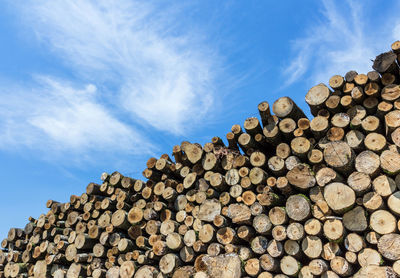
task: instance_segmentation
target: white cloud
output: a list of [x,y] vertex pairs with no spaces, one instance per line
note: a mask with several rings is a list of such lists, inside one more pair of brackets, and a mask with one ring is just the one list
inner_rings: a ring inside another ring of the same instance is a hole
[[39,38],[45,41],[56,54],[61,56],[65,63],[87,79],[94,78],[97,83],[111,82],[115,92],[104,97],[129,114],[131,118],[144,125],[176,134],[184,134],[188,117],[192,123],[198,121],[209,111],[214,99],[213,79],[218,58],[199,38],[183,26],[184,22],[178,24],[181,11],[176,6],[165,11],[148,1],[56,1],[22,2],[19,8],[25,9],[24,16]]
[[32,148],[50,151],[86,152],[95,150],[104,152],[108,149],[115,151],[126,151],[130,153],[140,153],[149,152],[155,148],[145,140],[144,136],[116,118],[104,105],[99,104],[97,100],[99,93],[93,84],[88,84],[82,89],[73,87],[63,82],[42,76],[37,78],[35,85],[29,90],[22,87],[6,88],[2,86],[2,96],[0,100],[0,126],[2,130],[0,134],[0,148],[6,149],[23,145]]
[[[394,39],[392,29],[396,30],[392,21],[390,25],[384,24],[368,16],[366,11],[369,7],[367,2],[355,2],[351,1],[343,2],[324,0],[322,3],[322,9],[318,19],[305,26],[306,32],[305,36],[294,40],[292,50],[294,55],[291,58],[291,62],[282,73],[286,80],[285,87],[305,78],[309,82],[315,84],[322,82],[326,84],[332,75],[339,74],[343,75],[350,70],[355,70],[360,73],[366,73],[372,70],[372,64],[371,60],[379,53],[389,50],[390,44]],[[390,22],[389,17],[396,19],[395,9],[381,12],[387,15],[385,21]]]

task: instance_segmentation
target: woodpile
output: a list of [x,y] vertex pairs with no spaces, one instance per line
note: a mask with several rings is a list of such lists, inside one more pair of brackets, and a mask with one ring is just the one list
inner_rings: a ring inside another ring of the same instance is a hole
[[183,142],[173,148],[172,155],[164,154],[159,158],[150,158],[143,173],[145,180],[134,179],[117,172],[102,175],[100,184],[90,183],[81,197],[73,195],[67,203],[47,201],[48,212],[35,219],[31,217],[24,229],[12,228],[1,243],[0,258],[0,277],[69,277],[173,278],[300,277],[394,277],[400,275],[400,78],[399,70],[400,45],[399,41],[392,44],[392,51],[377,56],[373,64],[373,71],[363,75],[351,70],[344,76],[336,75],[329,79],[329,86],[322,84],[312,87],[304,97],[314,118],[308,119],[303,111],[288,97],[283,97],[274,102],[271,109],[267,102],[260,103],[258,109],[260,118],[252,117],[245,120],[243,125],[234,125],[226,136],[227,143],[217,136],[203,146],[196,143]]

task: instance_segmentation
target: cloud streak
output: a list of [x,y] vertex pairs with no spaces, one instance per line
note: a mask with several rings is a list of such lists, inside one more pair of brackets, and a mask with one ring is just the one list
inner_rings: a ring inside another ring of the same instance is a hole
[[21,145],[36,149],[75,152],[86,152],[93,151],[98,148],[104,151],[111,149],[117,151],[127,151],[131,153],[143,153],[142,147],[147,152],[155,148],[147,142],[143,134],[138,133],[128,125],[119,120],[104,106],[98,103],[97,99],[99,93],[93,84],[89,84],[82,88],[76,88],[63,81],[57,81],[50,77],[38,76],[35,85],[28,93],[25,88],[17,87],[4,89],[0,101],[0,125],[2,129],[0,136],[0,148],[17,147]]
[[181,135],[186,131],[185,121],[189,117],[195,122],[201,119],[208,111],[213,102],[214,96],[213,80],[218,57],[194,35],[180,25],[174,23],[179,15],[179,8],[162,11],[150,2],[142,1],[119,1],[117,5],[114,1],[44,1],[39,5],[34,1],[26,7],[28,18],[39,36],[76,71],[87,77],[95,77],[97,82],[110,82],[115,89],[114,95],[108,96],[113,98],[113,102],[118,101],[118,107],[123,109],[135,120],[159,130]]
[[[322,3],[322,8],[318,17],[305,28],[305,35],[292,41],[292,53],[291,62],[287,65],[283,71],[283,75],[286,81],[285,87],[293,84],[304,78],[310,83],[314,84],[323,82],[326,83],[332,75],[339,74],[343,75],[350,70],[355,70],[360,73],[366,73],[372,70],[371,66],[372,64],[371,60],[383,49],[387,49],[387,45],[400,37],[395,38],[396,25],[389,25],[382,24],[378,25],[376,21],[371,21],[367,15],[368,8],[368,3],[348,1],[344,2],[340,2],[325,0]],[[386,16],[395,19],[397,15],[391,11],[387,11]]]
[[[201,32],[195,31],[178,20],[188,7],[176,5],[161,6],[149,1],[86,1],[56,1],[17,1],[12,4],[16,13],[21,19],[23,29],[28,41],[35,40],[66,69],[67,77],[62,77],[46,72],[31,72],[35,80],[18,86],[16,82],[3,82],[0,86],[2,97],[0,101],[0,148],[26,146],[34,149],[83,152],[108,150],[143,154],[156,149],[155,143],[144,134],[154,133],[184,135],[209,112],[216,99],[214,84],[218,69],[219,57],[201,37]],[[189,119],[192,125],[186,125]]]

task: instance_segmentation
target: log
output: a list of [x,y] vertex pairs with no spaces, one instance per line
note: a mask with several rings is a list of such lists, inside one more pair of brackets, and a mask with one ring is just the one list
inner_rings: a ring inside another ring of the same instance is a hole
[[383,201],[382,197],[378,194],[374,192],[367,192],[363,197],[362,201],[363,205],[367,210],[371,212],[372,211],[378,210],[378,209],[383,207]]
[[327,118],[326,117],[318,116],[313,119],[312,119],[310,124],[310,128],[315,138],[318,139],[323,138],[329,129],[329,122]]
[[337,274],[341,276],[348,276],[352,274],[354,270],[353,269],[352,265],[344,258],[340,256],[336,256],[335,258],[330,261],[330,266],[333,271]]
[[264,125],[265,127],[268,123],[268,121],[271,116],[269,103],[267,101],[263,101],[258,105],[258,109],[261,119],[263,127]]
[[341,90],[343,88],[345,81],[343,77],[339,75],[333,75],[329,80],[329,85],[332,89],[337,90]]
[[390,210],[397,216],[399,216],[400,212],[400,191],[397,191],[390,195],[387,201],[387,205]]
[[342,141],[338,141],[334,142],[331,142],[327,144],[324,150],[324,159],[327,164],[328,165],[337,171],[346,174],[350,174],[353,169],[354,158],[355,158],[354,152],[346,142]]
[[370,190],[371,186],[371,179],[369,175],[365,173],[355,171],[356,172],[351,173],[347,180],[347,184],[353,189],[357,196],[361,196],[366,192]]
[[304,231],[309,235],[318,235],[320,234],[322,230],[322,226],[321,222],[318,219],[312,218],[308,220],[307,220],[304,225]]
[[256,231],[260,234],[266,234],[271,231],[272,227],[272,225],[271,221],[267,215],[261,214],[255,217],[253,221],[253,226]]
[[287,173],[286,177],[289,183],[298,189],[302,191],[304,191],[314,186],[316,182],[316,180],[310,169],[307,165],[303,164],[299,164]]
[[386,52],[379,55],[375,58],[372,68],[378,72],[382,74],[388,72],[393,72],[398,68],[395,62],[397,57],[395,53],[390,52]]
[[167,274],[173,273],[176,268],[181,264],[179,257],[177,255],[170,253],[165,255],[160,259],[159,266],[159,268],[162,273]]
[[394,176],[400,173],[400,154],[397,152],[389,150],[386,150],[381,153],[380,158],[380,166],[385,173],[391,176]]
[[301,265],[294,257],[290,256],[285,256],[281,259],[280,264],[280,268],[283,273],[289,276],[296,276],[296,274],[300,271]]
[[387,197],[394,193],[396,189],[396,184],[394,180],[389,177],[385,175],[381,175],[379,176],[373,180],[372,184],[375,192],[381,196],[383,197]]
[[251,276],[257,276],[260,272],[261,268],[260,267],[260,263],[259,259],[255,258],[250,258],[252,259],[247,260],[245,264],[244,269],[247,274]]
[[345,231],[342,221],[341,221],[337,219],[328,219],[328,220],[324,222],[323,229],[324,236],[329,240],[332,241],[337,242],[335,241],[340,241],[344,235],[344,231]]
[[378,251],[375,250],[370,248],[365,248],[359,252],[357,258],[358,262],[361,267],[365,267],[371,265],[380,265],[382,260],[382,258]]
[[296,221],[302,221],[309,217],[310,215],[311,210],[309,200],[303,195],[292,195],[287,199],[286,204],[286,209],[288,217]]
[[330,91],[328,87],[327,88],[324,84],[320,84],[311,88],[306,95],[305,99],[310,108],[311,112],[315,117],[317,113],[323,106],[323,105],[328,98],[331,92]]
[[252,118],[247,118],[244,123],[244,127],[247,133],[253,136],[254,136],[257,134],[262,133],[262,129],[259,120],[255,117],[250,117]]
[[274,102],[273,107],[272,109],[274,114],[278,117],[282,119],[285,118],[291,118],[295,120],[297,120],[301,118],[305,118],[303,111],[301,111],[299,107],[295,104],[293,100],[288,97],[281,97],[276,101]]
[[379,173],[380,161],[379,156],[373,152],[366,150],[368,151],[364,151],[357,155],[356,159],[355,160],[355,167],[358,172],[361,172],[366,174],[372,177],[374,177]]
[[347,230],[353,231],[356,232],[361,232],[365,231],[368,227],[368,223],[365,210],[360,206],[356,206],[355,208],[347,212],[343,215],[343,224]]
[[370,222],[369,224],[372,230],[380,234],[389,234],[395,232],[397,225],[396,218],[389,212],[385,210],[377,210],[372,213],[370,217]]
[[335,182],[328,185],[324,187],[324,198],[331,209],[337,213],[341,214],[345,212],[351,208],[355,203],[355,194],[353,190],[348,186],[342,183]]
[[387,259],[390,260],[394,261],[400,259],[400,235],[393,233],[391,234],[386,234],[381,237],[380,238],[378,242],[378,247],[379,253]]
[[305,234],[304,233],[304,227],[300,223],[294,222],[290,224],[289,224],[287,228],[287,235],[289,239],[294,240],[299,240],[303,238]]
[[185,147],[184,151],[187,156],[188,160],[193,164],[195,164],[201,160],[203,153],[203,151],[201,147],[197,144],[187,144]]
[[365,267],[362,267],[353,277],[357,278],[366,277],[387,277],[387,278],[396,276],[392,268],[390,267],[382,267],[374,265],[369,265]]
[[308,266],[309,266],[310,271],[312,275],[321,275],[328,270],[328,266],[327,262],[321,259],[315,259],[311,261]]

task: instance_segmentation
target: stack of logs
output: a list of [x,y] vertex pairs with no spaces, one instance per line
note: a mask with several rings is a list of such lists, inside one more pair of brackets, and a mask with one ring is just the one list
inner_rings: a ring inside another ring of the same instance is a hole
[[305,98],[314,117],[310,120],[289,97],[279,98],[272,106],[272,115],[268,102],[261,102],[258,107],[260,118],[253,117],[245,120],[243,126],[234,125],[227,135],[227,145],[217,136],[204,145],[186,142],[173,148],[171,157],[166,153],[158,159],[150,157],[143,172],[146,181],[124,176],[118,172],[102,175],[102,184],[90,183],[82,196],[73,195],[67,203],[47,201],[48,212],[37,219],[31,218],[24,229],[12,228],[7,238],[1,242],[0,259],[0,277],[69,277],[173,278],[300,277],[395,277],[400,274],[400,127],[400,41],[392,43],[392,51],[377,56],[373,64],[373,71],[363,75],[351,70],[343,77],[335,74],[329,81],[329,87],[323,84],[316,85],[309,90]]

